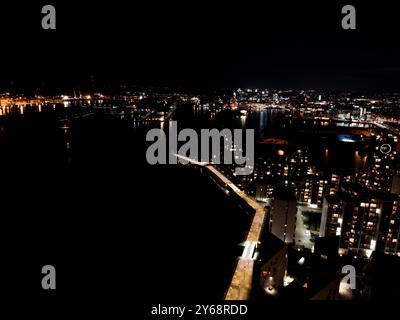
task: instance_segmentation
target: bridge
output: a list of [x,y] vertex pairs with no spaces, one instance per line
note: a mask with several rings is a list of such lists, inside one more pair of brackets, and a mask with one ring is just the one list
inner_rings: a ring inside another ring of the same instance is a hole
[[260,239],[267,210],[254,199],[241,190],[231,181],[213,165],[207,162],[200,162],[178,154],[174,154],[180,159],[180,162],[185,164],[190,163],[204,168],[208,173],[222,184],[225,189],[239,197],[249,207],[254,211],[254,216],[244,243],[245,245],[242,255],[238,259],[233,276],[225,297],[225,300],[249,300],[253,278],[253,272],[256,248],[260,243]]

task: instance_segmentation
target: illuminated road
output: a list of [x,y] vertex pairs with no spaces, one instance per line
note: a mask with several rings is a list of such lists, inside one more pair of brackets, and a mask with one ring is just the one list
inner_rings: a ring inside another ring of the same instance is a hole
[[164,121],[168,121],[176,110],[177,108],[177,104],[178,103],[174,102],[170,109],[170,110],[166,116],[165,115]]
[[266,211],[263,206],[258,203],[255,199],[249,196],[239,188],[217,169],[212,165],[206,162],[200,162],[181,155],[175,154],[180,160],[180,162],[189,163],[203,167],[213,176],[217,178],[221,181],[225,188],[233,192],[248,204],[255,211],[253,219],[245,241],[245,247],[242,256],[238,258],[238,260],[232,279],[225,298],[227,300],[248,300],[250,296],[253,275],[254,259],[255,251],[260,242],[260,238],[264,223]]
[[311,240],[311,234],[310,230],[308,230],[304,224],[303,219],[303,212],[314,212],[320,214],[321,214],[321,209],[317,209],[306,206],[298,206],[297,208],[296,223],[295,235],[296,245],[298,247],[302,247],[310,249],[314,246],[314,244]]
[[397,135],[400,135],[400,130],[397,129],[392,127],[379,122],[380,120],[381,122],[385,120],[384,118],[380,119],[381,118],[377,118],[375,121],[371,121],[370,123],[382,129],[385,129]]

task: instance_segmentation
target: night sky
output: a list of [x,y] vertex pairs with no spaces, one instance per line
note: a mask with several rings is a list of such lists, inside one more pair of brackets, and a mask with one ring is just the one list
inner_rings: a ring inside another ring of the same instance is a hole
[[[352,1],[357,10],[357,30],[342,30],[341,25],[341,7],[349,2],[320,1],[294,5],[292,1],[281,1],[274,5],[267,1],[244,1],[240,4],[224,1],[217,5],[215,1],[136,1],[129,6],[125,0],[83,5],[80,1],[41,1],[27,5],[17,1],[10,5],[1,4],[2,17],[0,21],[1,39],[1,66],[0,88],[71,88],[87,85],[92,74],[97,84],[122,82],[141,85],[165,85],[206,88],[225,87],[246,87],[250,86],[283,89],[290,88],[383,91],[399,91],[400,61],[400,25],[399,12],[388,0],[362,5]],[[41,7],[45,4],[54,4],[57,11],[57,30],[41,30]]]

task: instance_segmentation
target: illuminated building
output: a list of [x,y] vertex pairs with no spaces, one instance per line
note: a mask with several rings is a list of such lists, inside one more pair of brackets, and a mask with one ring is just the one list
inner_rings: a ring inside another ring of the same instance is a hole
[[331,176],[330,180],[328,193],[331,195],[334,194],[339,191],[340,185],[340,175],[333,173]]
[[262,288],[268,293],[273,293],[273,291],[282,286],[283,286],[286,269],[287,261],[287,246],[283,245],[276,253],[267,260],[264,263],[261,267],[261,275],[260,279]]
[[268,95],[269,93],[267,89],[263,90],[264,89],[247,89],[243,90],[239,88],[234,94],[235,94],[236,98],[239,103],[264,103],[268,102]]
[[311,205],[322,206],[324,196],[328,186],[328,180],[319,173],[314,170],[310,169],[304,181],[304,183],[298,191],[298,195],[301,202]]
[[302,178],[306,175],[309,168],[309,151],[306,149],[298,149],[298,150],[290,155],[288,159],[289,174],[291,178],[295,178],[298,179]]
[[273,101],[275,104],[279,104],[280,101],[278,93],[274,93],[273,96]]
[[268,200],[268,199],[272,198],[273,190],[274,189],[273,186],[263,185],[258,183],[256,186],[256,200],[262,202],[267,202]]
[[280,190],[276,190],[273,196],[273,200],[271,204],[271,212],[269,224],[269,231],[277,237],[286,243],[292,243],[294,239],[296,224],[297,202],[295,197],[291,190],[285,189]]
[[389,133],[385,136],[377,135],[372,145],[373,151],[371,156],[367,157],[367,168],[361,173],[357,175],[357,180],[368,189],[375,190],[380,190],[386,192],[391,192],[393,177],[395,172],[397,156],[396,147],[398,138]]
[[255,183],[254,187],[256,199],[259,201],[266,201],[272,198],[272,193],[277,185],[287,187],[296,187],[297,197],[304,189],[304,180],[307,176],[307,172],[311,170],[309,163],[309,151],[305,149],[297,148],[293,151],[289,150],[283,146],[279,145],[278,149],[273,152],[273,156],[266,158],[258,158],[255,165],[254,176]]
[[262,237],[262,243],[258,249],[258,257],[255,264],[254,278],[256,287],[261,286],[262,295],[274,296],[278,296],[280,290],[284,284],[284,281],[288,263],[288,248],[285,243],[269,232],[265,232]]
[[391,194],[385,194],[381,192],[371,192],[366,190],[362,190],[355,188],[346,193],[339,193],[325,197],[323,207],[321,219],[320,236],[340,236],[339,248],[340,253],[347,253],[350,251],[363,252],[368,256],[375,250],[380,252],[394,254],[399,253],[400,247],[398,246],[400,227],[399,196]]
[[343,204],[339,198],[332,195],[329,195],[324,198],[322,209],[320,229],[320,237],[327,237],[331,236],[336,235],[336,229],[341,227],[339,221],[342,222],[343,220]]

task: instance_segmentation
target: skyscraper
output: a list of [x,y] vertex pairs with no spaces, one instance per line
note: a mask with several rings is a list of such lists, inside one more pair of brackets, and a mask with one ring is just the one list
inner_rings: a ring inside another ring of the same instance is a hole
[[370,191],[358,188],[349,190],[350,192],[342,193],[326,196],[324,200],[321,221],[320,236],[332,236],[336,235],[340,237],[339,249],[340,253],[347,253],[351,251],[359,252],[361,251],[369,256],[373,250],[379,251],[385,253],[395,254],[400,252],[400,247],[398,246],[400,226],[399,198],[397,195],[387,194],[377,191]]
[[296,224],[297,202],[293,192],[289,189],[284,189],[274,192],[273,200],[271,205],[270,228],[271,233],[286,243],[292,243],[294,239]]

